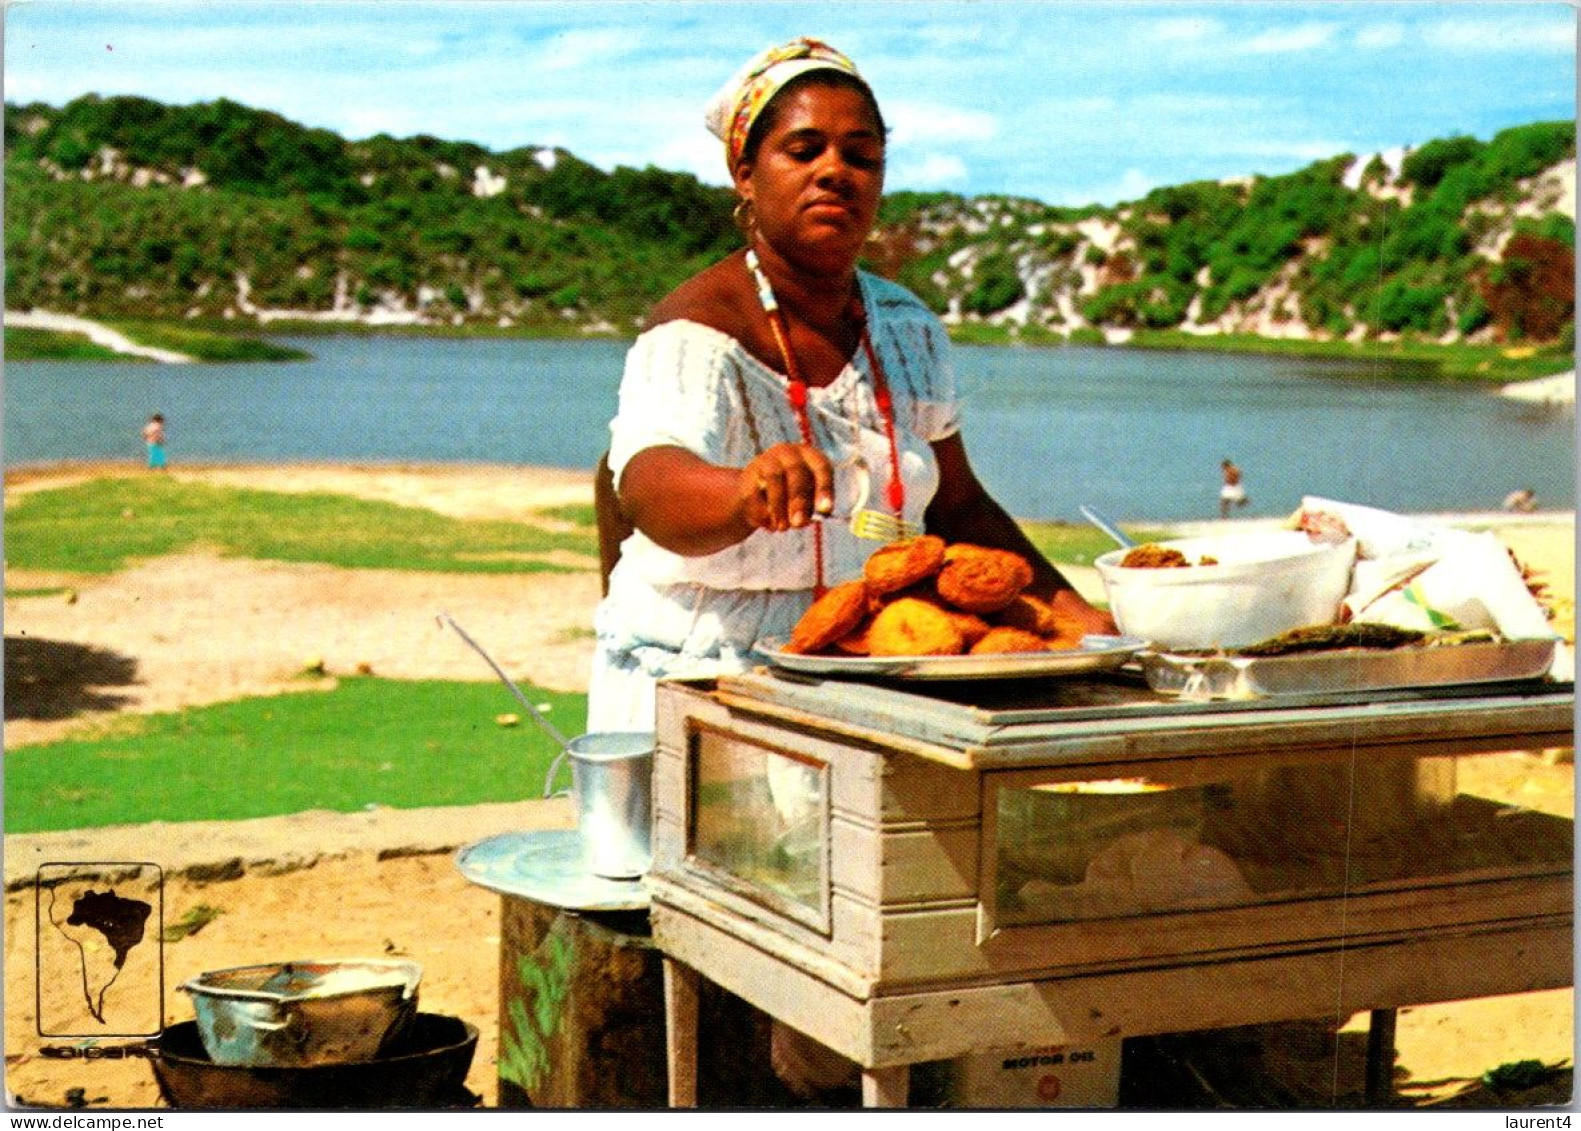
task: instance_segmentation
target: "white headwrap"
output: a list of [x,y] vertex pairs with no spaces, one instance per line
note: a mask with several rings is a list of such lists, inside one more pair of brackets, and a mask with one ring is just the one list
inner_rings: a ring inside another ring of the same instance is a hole
[[806,72],[823,69],[839,71],[865,82],[849,58],[821,41],[804,37],[764,51],[745,64],[711,99],[704,111],[704,119],[709,131],[725,142],[727,163],[734,169],[753,124],[775,94],[793,79]]

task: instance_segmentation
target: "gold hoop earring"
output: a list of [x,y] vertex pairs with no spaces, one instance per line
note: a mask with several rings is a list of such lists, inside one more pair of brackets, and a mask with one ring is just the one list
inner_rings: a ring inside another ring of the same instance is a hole
[[750,239],[755,229],[755,211],[751,199],[743,197],[739,199],[733,210],[732,217],[739,230]]

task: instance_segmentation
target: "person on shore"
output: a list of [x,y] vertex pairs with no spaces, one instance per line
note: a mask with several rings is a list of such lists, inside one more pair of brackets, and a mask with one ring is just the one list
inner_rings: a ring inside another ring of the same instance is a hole
[[1228,518],[1232,508],[1241,508],[1246,506],[1249,500],[1243,484],[1243,474],[1240,468],[1227,457],[1221,461],[1222,484],[1220,492],[1220,519]]
[[164,470],[167,466],[165,420],[161,413],[154,413],[141,431],[147,452],[147,467],[151,470]]
[[[588,730],[652,731],[658,679],[744,671],[759,638],[788,634],[819,591],[861,576],[866,559],[883,544],[854,536],[847,521],[860,474],[871,476],[870,501],[946,540],[1010,549],[1034,564],[1031,591],[1093,632],[1115,632],[1113,619],[1084,600],[983,488],[966,454],[946,331],[912,293],[855,266],[876,220],[885,171],[886,129],[875,95],[849,59],[821,41],[800,39],[755,56],[709,103],[704,122],[723,142],[746,246],[683,283],[657,305],[627,356],[607,462],[614,498],[633,531],[621,544],[595,619],[596,645],[588,697]],[[855,1066],[775,1026],[775,1070],[798,1095],[848,1079]]]
[[1505,512],[1516,513],[1530,513],[1535,511],[1537,507],[1537,499],[1535,491],[1531,488],[1526,487],[1510,492],[1503,501],[1502,508]]

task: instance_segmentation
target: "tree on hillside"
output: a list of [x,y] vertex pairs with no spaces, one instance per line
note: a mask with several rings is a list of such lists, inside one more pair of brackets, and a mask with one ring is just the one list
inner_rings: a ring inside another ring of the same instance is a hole
[[1558,338],[1567,321],[1573,321],[1575,294],[1575,260],[1573,246],[1541,234],[1518,231],[1509,239],[1499,263],[1486,272],[1481,293],[1498,336],[1504,340],[1552,341]]

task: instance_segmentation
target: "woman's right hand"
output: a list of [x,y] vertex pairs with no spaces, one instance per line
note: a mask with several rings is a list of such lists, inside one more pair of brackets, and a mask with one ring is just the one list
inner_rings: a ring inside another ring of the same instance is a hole
[[781,443],[761,453],[739,471],[736,486],[737,511],[742,521],[751,528],[777,532],[804,527],[817,516],[828,516],[834,509],[834,478],[832,465],[823,452],[812,446],[798,443]]

